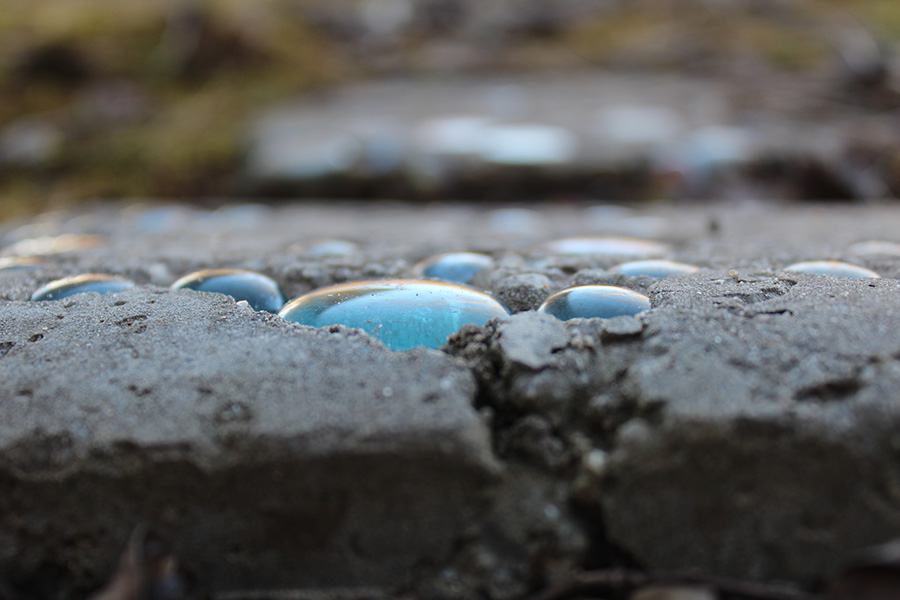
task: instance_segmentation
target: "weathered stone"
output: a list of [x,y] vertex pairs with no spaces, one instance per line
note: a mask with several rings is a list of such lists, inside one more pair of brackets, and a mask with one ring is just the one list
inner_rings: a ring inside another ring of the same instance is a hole
[[519,313],[498,326],[498,343],[506,358],[515,364],[536,370],[549,365],[552,361],[554,351],[565,347],[569,340],[569,333],[561,321],[549,315],[530,311],[523,313]]
[[549,279],[546,275],[531,273],[525,273],[508,276],[495,283],[493,289],[493,295],[503,302],[513,313],[536,309],[550,294],[550,288],[551,284]]
[[445,561],[462,534],[481,516],[499,467],[491,454],[487,432],[470,404],[475,391],[471,375],[435,351],[393,353],[366,336],[342,329],[335,333],[298,326],[213,295],[138,289],[107,296],[88,294],[53,303],[2,302],[0,425],[0,565],[9,579],[26,588],[38,578],[52,576],[56,590],[86,589],[112,571],[118,553],[136,523],[151,523],[176,543],[179,555],[214,590],[311,586],[403,586],[421,560]]
[[[37,269],[0,272],[0,486],[0,566],[13,589],[33,598],[68,592],[81,595],[106,577],[136,520],[156,524],[178,553],[215,591],[291,587],[328,596],[339,586],[367,586],[366,594],[390,598],[398,586],[415,597],[512,599],[571,576],[572,569],[635,562],[642,567],[811,582],[828,580],[847,549],[900,536],[898,423],[900,260],[887,254],[853,258],[885,278],[853,281],[782,271],[788,264],[817,257],[848,258],[858,240],[893,239],[900,228],[900,209],[890,205],[795,208],[655,206],[643,213],[663,222],[657,237],[673,247],[673,258],[704,267],[704,272],[673,279],[626,278],[651,298],[653,308],[635,317],[573,320],[551,326],[530,312],[459,331],[440,351],[388,352],[376,342],[342,326],[314,331],[257,313],[224,298],[164,290],[180,272],[223,266],[267,272],[292,296],[332,283],[407,276],[415,259],[446,250],[490,250],[498,260],[483,289],[507,278],[537,276],[559,290],[576,280],[604,278],[612,264],[592,258],[544,262],[536,252],[543,240],[591,234],[587,207],[533,208],[530,229],[498,235],[482,207],[351,205],[352,211],[314,204],[270,208],[238,229],[217,212],[184,209],[165,232],[147,233],[133,213],[102,206],[78,215],[58,213],[0,231],[4,254],[23,240],[73,233],[104,236],[100,245],[47,256]],[[23,303],[41,284],[67,275],[94,271],[130,278],[138,288],[112,296],[86,295],[48,303]],[[357,242],[360,251],[348,255],[310,256],[303,249],[327,236]]]
[[842,281],[799,274],[792,284],[774,277],[751,280],[705,277],[653,286],[664,306],[646,314],[645,351],[630,364],[626,385],[633,402],[656,404],[652,418],[631,419],[618,430],[600,493],[611,540],[634,553],[643,564],[659,569],[695,567],[722,574],[756,578],[786,577],[808,582],[836,569],[841,553],[834,548],[863,547],[900,534],[900,494],[891,482],[900,480],[898,463],[900,407],[894,399],[900,380],[900,341],[893,333],[900,325],[900,312],[893,309],[900,287],[896,281],[870,280]]

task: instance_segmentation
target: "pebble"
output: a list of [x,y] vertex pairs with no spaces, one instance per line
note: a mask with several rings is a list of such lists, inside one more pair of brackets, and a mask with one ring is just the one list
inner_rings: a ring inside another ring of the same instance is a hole
[[595,285],[585,285],[565,289],[552,295],[539,307],[538,311],[552,315],[562,320],[566,320],[578,318],[602,318],[607,319],[620,316],[632,316],[650,308],[650,301],[648,297],[628,289],[611,286]]
[[347,283],[320,289],[292,300],[278,313],[283,319],[314,327],[340,325],[361,329],[379,340],[392,350],[400,351],[420,347],[436,349],[446,343],[447,337],[468,324],[483,325],[492,318],[509,316],[508,311],[497,300],[486,294],[462,285],[420,280],[387,280]]
[[206,269],[194,272],[184,276],[172,284],[172,289],[189,289],[197,291],[212,292],[228,295],[237,301],[245,301],[255,310],[276,313],[285,305],[285,298],[283,293],[276,282],[265,275],[246,270],[218,268],[220,269]]

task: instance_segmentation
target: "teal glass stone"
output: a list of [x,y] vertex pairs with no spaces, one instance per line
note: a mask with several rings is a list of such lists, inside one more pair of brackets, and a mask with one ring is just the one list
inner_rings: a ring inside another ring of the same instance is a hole
[[276,313],[285,305],[285,297],[277,283],[267,276],[251,271],[236,269],[219,268],[200,270],[184,276],[171,285],[172,289],[189,289],[197,291],[220,293],[231,297],[236,301],[245,301],[255,310]]
[[91,234],[80,234],[69,233],[56,236],[42,236],[21,240],[3,249],[5,254],[21,256],[44,256],[86,251],[96,248],[104,244],[106,240],[103,236]]
[[46,263],[35,257],[6,257],[4,258],[0,258],[0,271],[6,272],[28,270],[36,269],[46,264]]
[[579,318],[611,318],[619,316],[629,316],[637,314],[650,308],[650,301],[647,296],[631,290],[614,286],[594,285],[585,285],[565,289],[548,297],[538,310],[564,320]]
[[670,247],[665,244],[646,239],[622,237],[576,237],[557,240],[546,244],[545,248],[551,252],[558,254],[573,255],[635,256],[643,256],[648,257],[665,255],[670,251]]
[[880,278],[879,274],[871,270],[854,264],[831,260],[799,262],[785,268],[786,271],[793,271],[807,273],[833,276],[847,278]]
[[418,280],[385,280],[341,284],[314,291],[291,301],[279,313],[284,319],[313,327],[340,325],[361,329],[379,340],[392,350],[401,351],[417,347],[438,348],[444,344],[449,336],[467,324],[484,325],[489,319],[508,316],[508,310],[491,296],[458,284]]
[[34,301],[42,301],[59,300],[76,294],[92,292],[103,295],[120,292],[132,288],[135,284],[128,280],[110,275],[90,273],[67,277],[53,281],[43,286],[34,292],[30,299]]
[[458,252],[438,255],[422,261],[414,267],[414,271],[418,276],[456,283],[469,284],[479,272],[492,266],[494,262],[490,256],[481,253],[465,252]]
[[352,242],[343,240],[334,239],[332,240],[325,240],[310,246],[303,250],[304,255],[312,257],[327,257],[348,256],[357,253],[360,249],[358,245]]
[[640,277],[663,278],[674,276],[690,274],[699,271],[699,267],[684,263],[662,259],[643,260],[633,261],[621,264],[611,269],[612,272],[631,277]]
[[900,243],[881,240],[869,240],[852,244],[847,250],[847,254],[854,256],[882,256],[895,257],[900,256]]

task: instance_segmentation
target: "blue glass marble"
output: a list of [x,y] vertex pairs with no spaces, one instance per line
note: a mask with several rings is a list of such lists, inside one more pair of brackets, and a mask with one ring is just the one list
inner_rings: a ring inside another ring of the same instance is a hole
[[557,240],[546,244],[546,249],[557,254],[578,255],[640,256],[661,256],[669,252],[669,246],[655,241],[636,238],[620,237],[578,237]]
[[538,310],[564,320],[579,318],[609,318],[634,315],[649,309],[650,301],[647,296],[625,288],[599,285],[585,285],[565,289],[548,297]]
[[364,330],[393,350],[401,351],[417,347],[437,348],[443,345],[449,336],[467,324],[482,325],[492,318],[509,316],[507,309],[492,297],[476,290],[457,284],[417,280],[388,280],[348,283],[321,289],[292,300],[279,313],[284,319],[305,325],[319,327],[337,324]]
[[34,292],[30,299],[34,301],[42,301],[59,300],[76,294],[92,292],[102,295],[116,293],[132,288],[135,284],[128,280],[109,275],[92,273],[67,277],[53,281],[43,286]]
[[43,256],[83,251],[94,249],[105,243],[105,237],[91,234],[73,234],[69,233],[53,237],[49,236],[44,236],[22,240],[4,249],[4,253],[22,256]]
[[785,270],[807,273],[833,276],[847,278],[880,278],[880,275],[875,272],[860,266],[839,261],[829,260],[823,260],[819,261],[811,261],[795,263],[785,268]]
[[640,277],[663,278],[674,276],[690,274],[699,271],[699,267],[684,263],[662,259],[652,260],[645,260],[633,261],[621,264],[611,269],[612,272],[631,277]]
[[886,256],[895,257],[900,256],[900,243],[880,240],[872,240],[855,243],[851,245],[847,250],[847,254],[854,256]]
[[191,273],[179,279],[172,285],[172,289],[189,289],[197,291],[220,293],[231,297],[237,301],[245,301],[255,310],[276,313],[285,305],[285,298],[283,293],[276,282],[267,276],[247,270],[221,268],[217,269],[206,269]]
[[458,252],[438,255],[425,260],[419,263],[413,268],[417,276],[464,284],[470,283],[479,272],[492,266],[494,262],[490,256],[484,254],[468,252]]
[[359,246],[353,242],[334,239],[336,240],[325,240],[308,247],[304,249],[303,254],[308,256],[317,257],[346,256],[354,254],[359,251]]
[[46,264],[46,263],[35,257],[6,257],[4,258],[0,258],[0,271],[11,271],[32,270],[37,268]]

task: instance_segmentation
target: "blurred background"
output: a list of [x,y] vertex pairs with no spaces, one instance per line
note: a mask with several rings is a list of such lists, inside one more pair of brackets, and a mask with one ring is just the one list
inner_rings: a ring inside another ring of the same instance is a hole
[[176,199],[209,206],[240,200],[275,201],[308,198],[387,198],[412,201],[459,200],[478,202],[604,200],[627,202],[722,199],[847,200],[895,198],[900,189],[900,1],[882,0],[200,0],[4,0],[0,18],[0,221],[98,199]]

